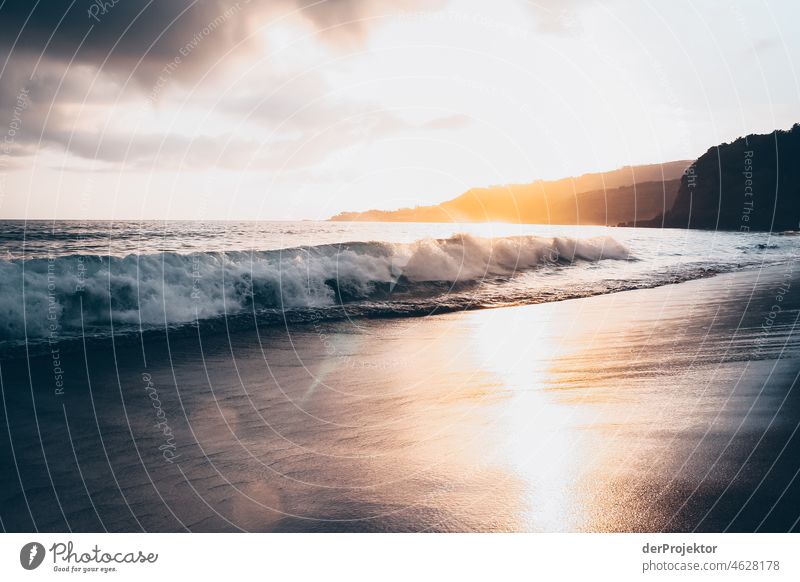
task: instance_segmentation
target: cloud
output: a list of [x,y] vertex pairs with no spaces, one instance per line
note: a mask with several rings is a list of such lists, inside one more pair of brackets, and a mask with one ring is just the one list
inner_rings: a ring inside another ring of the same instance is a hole
[[329,120],[316,126],[306,127],[294,136],[289,136],[265,132],[261,139],[230,132],[218,135],[208,135],[199,131],[194,135],[143,133],[130,135],[115,131],[100,133],[92,131],[69,129],[49,129],[42,134],[39,145],[69,152],[73,156],[99,162],[102,169],[114,166],[127,169],[160,170],[203,170],[214,167],[231,170],[268,171],[291,171],[316,166],[331,157],[335,158],[345,152],[355,152],[393,134],[408,131],[450,128],[459,116],[442,118],[441,127],[438,119],[419,125],[407,122],[390,111],[377,110]]
[[[97,161],[97,171],[116,168],[155,170],[181,169],[202,170],[210,168],[289,171],[312,166],[343,150],[349,150],[397,133],[450,129],[462,126],[470,120],[459,115],[447,115],[422,123],[409,122],[400,111],[385,108],[374,102],[343,99],[319,73],[296,76],[276,72],[260,78],[261,85],[279,88],[270,93],[251,87],[246,94],[237,86],[222,98],[212,92],[175,91],[169,95],[163,132],[136,129],[135,115],[148,115],[142,93],[126,92],[108,76],[87,65],[65,68],[51,61],[41,64],[33,80],[28,77],[29,60],[20,59],[21,66],[7,68],[0,91],[5,108],[0,108],[0,123],[16,116],[14,142],[4,150],[7,158],[31,157],[41,150],[68,153],[75,158],[62,169],[86,166],[77,159]],[[171,116],[176,107],[184,107],[210,122],[218,131],[199,126],[183,133],[167,129],[174,121]],[[124,125],[113,122],[119,113],[133,113],[135,119]],[[21,91],[25,96],[24,109],[16,113],[13,107]],[[6,160],[5,170],[20,169],[23,164]]]
[[273,18],[290,17],[310,23],[328,41],[334,43],[362,42],[374,17],[429,4],[423,0],[273,0],[259,2],[252,0],[6,0],[0,4],[0,55],[13,59],[25,56],[92,65],[120,75],[132,75],[150,82],[166,63],[182,52],[191,52],[191,56],[180,69],[180,76],[193,76],[204,70],[209,63],[228,51],[254,49],[253,32]]
[[130,0],[106,1],[106,12],[89,11],[104,3],[84,0],[53,0],[33,2],[22,0],[6,0],[0,9],[0,34],[2,49],[11,60],[34,57],[37,61],[56,61],[63,64],[88,64],[124,78],[131,74],[141,79],[149,79],[188,44],[195,39],[194,58],[188,61],[180,74],[190,75],[215,54],[227,50],[247,38],[253,21],[245,10],[252,5],[224,1],[172,0],[165,2],[146,0]]
[[[220,135],[199,131],[194,135],[125,132],[105,121],[117,105],[141,104],[163,76],[164,67],[180,55],[180,66],[170,73],[169,83],[187,84],[203,75],[222,55],[257,56],[259,29],[274,18],[286,16],[315,29],[328,47],[363,42],[377,17],[433,4],[423,0],[272,0],[268,2],[232,0],[4,0],[0,7],[0,130],[15,116],[14,105],[21,91],[26,94],[26,105],[15,124],[14,141],[5,149],[6,169],[22,167],[17,159],[32,156],[42,149],[65,151],[78,158],[99,161],[103,167],[152,168],[248,168],[256,170],[310,166],[322,160],[335,149],[393,133],[417,128],[396,115],[368,103],[354,103],[329,95],[330,88],[322,77],[305,75],[288,89],[266,98],[258,91],[243,95],[234,91],[222,102],[214,102],[215,94],[194,90],[193,94],[169,93],[169,99],[183,97],[191,104],[212,107],[214,116],[264,127],[263,140],[249,132],[238,136],[235,129]],[[274,75],[263,86],[276,86],[282,80]]]

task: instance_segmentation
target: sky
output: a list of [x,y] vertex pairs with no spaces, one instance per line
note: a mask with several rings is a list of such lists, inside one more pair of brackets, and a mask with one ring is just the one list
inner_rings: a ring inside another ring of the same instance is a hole
[[169,0],[0,0],[0,219],[241,219],[282,220],[326,218],[343,210],[390,209],[442,202],[472,187],[557,178],[630,165],[696,158],[710,147],[749,133],[764,133],[799,122],[800,6],[795,1],[515,0]]

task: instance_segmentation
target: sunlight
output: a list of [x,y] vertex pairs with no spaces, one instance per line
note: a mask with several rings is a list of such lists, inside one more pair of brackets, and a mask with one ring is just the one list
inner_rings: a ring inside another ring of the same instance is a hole
[[526,513],[527,527],[550,531],[577,530],[581,525],[581,508],[578,496],[576,478],[581,472],[586,456],[578,429],[588,416],[581,408],[561,402],[556,394],[551,391],[552,369],[559,358],[568,354],[570,350],[559,338],[563,323],[554,319],[555,310],[549,305],[538,305],[535,312],[540,315],[536,326],[519,329],[521,319],[514,309],[492,311],[492,317],[473,317],[471,338],[479,365],[496,375],[501,386],[508,391],[492,421],[499,435],[497,455],[499,460],[508,464],[514,473],[525,481],[527,504]]

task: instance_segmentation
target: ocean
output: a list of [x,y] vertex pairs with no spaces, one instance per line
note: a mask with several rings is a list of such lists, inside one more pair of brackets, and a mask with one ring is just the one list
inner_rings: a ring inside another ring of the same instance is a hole
[[307,222],[5,223],[1,228],[0,299],[0,466],[0,522],[6,531],[98,532],[345,531],[797,531],[800,502],[798,412],[800,275],[795,266],[800,240],[794,233],[766,234],[646,229],[490,224],[391,224]]
[[180,330],[187,326],[224,325],[228,330],[257,325],[288,325],[324,320],[416,316],[456,311],[550,302],[679,282],[725,272],[784,263],[798,257],[800,238],[793,233],[751,233],[542,225],[301,222],[145,222],[3,221],[0,225],[0,297],[0,353],[25,347],[28,351],[81,339]]

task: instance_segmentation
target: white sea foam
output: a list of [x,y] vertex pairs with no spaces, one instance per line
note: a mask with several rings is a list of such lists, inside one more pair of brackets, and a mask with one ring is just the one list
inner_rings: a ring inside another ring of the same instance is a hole
[[250,252],[180,254],[175,252],[111,257],[77,255],[46,259],[0,261],[0,278],[3,289],[0,301],[0,339],[59,338],[82,328],[112,324],[154,326],[180,324],[261,309],[281,310],[331,307],[339,302],[361,302],[380,297],[382,310],[392,303],[391,291],[399,284],[405,299],[436,293],[426,283],[468,284],[489,281],[545,266],[566,266],[581,261],[630,258],[628,249],[608,236],[584,239],[519,236],[489,239],[463,233],[446,239],[425,239],[412,243],[363,242]]

